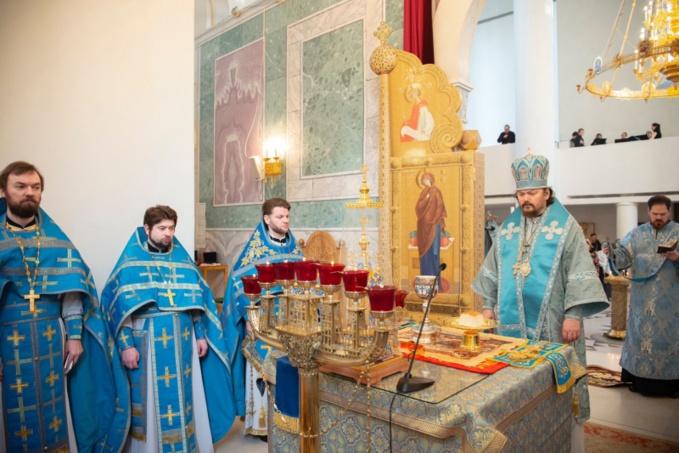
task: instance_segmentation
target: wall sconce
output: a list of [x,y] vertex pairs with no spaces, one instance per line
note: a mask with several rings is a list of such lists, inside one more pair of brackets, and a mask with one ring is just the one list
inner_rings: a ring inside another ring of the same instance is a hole
[[250,157],[251,163],[256,180],[265,180],[265,182],[273,183],[274,178],[283,174],[283,168],[282,155],[286,147],[285,142],[276,141],[272,141],[264,147],[263,159],[258,156]]

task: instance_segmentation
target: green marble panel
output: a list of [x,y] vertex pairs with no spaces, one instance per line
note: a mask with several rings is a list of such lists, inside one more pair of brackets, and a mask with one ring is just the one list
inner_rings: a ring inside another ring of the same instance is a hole
[[265,141],[271,138],[278,137],[285,139],[286,135],[286,103],[287,81],[285,77],[281,77],[276,79],[265,81],[265,111],[264,115]]
[[368,210],[350,209],[345,208],[345,204],[355,200],[327,200],[321,201],[300,202],[292,203],[291,218],[292,218],[293,228],[316,229],[339,228],[361,228],[360,220],[363,213],[366,215],[370,223],[368,225],[373,227],[377,225],[377,210],[372,209]]
[[[310,229],[347,228],[361,228],[360,218],[365,214],[369,221],[368,228],[374,228],[377,224],[378,211],[374,209],[363,210],[357,209],[347,209],[344,204],[354,200],[327,200],[325,201],[291,202],[291,228]],[[261,214],[261,205],[251,205],[224,207],[214,207],[206,211],[206,222],[207,228],[239,228],[252,226],[259,222]],[[276,196],[282,196],[282,194],[268,193],[271,188],[267,183],[267,199]],[[210,199],[208,205],[212,204]]]
[[199,202],[206,203],[206,206],[212,206],[213,200],[213,183],[214,179],[213,164],[213,160],[211,156],[207,159],[200,159],[199,164],[199,177],[198,186]]
[[[253,227],[257,225],[261,219],[261,204],[254,204],[252,205],[245,205],[225,207],[214,207],[206,210],[206,224],[207,228],[228,228]],[[210,202],[207,206],[211,206]]]
[[299,21],[315,13],[335,4],[346,0],[286,0],[285,2],[267,10],[266,21],[267,34],[272,31],[284,28],[291,24]]
[[284,77],[286,76],[287,60],[287,29],[284,28],[267,33],[265,45],[265,80]]
[[363,20],[360,20],[305,42],[303,46],[303,59],[302,63],[303,83],[302,176],[315,176],[357,170],[362,166],[363,160],[364,128],[364,95]]
[[403,39],[404,17],[404,4],[403,0],[385,0],[385,18],[386,22],[394,31],[387,40],[388,44],[398,49],[403,49]]
[[268,199],[276,197],[286,198],[286,188],[285,181],[286,183],[285,161],[283,175],[275,179],[273,183],[267,183],[265,186],[265,199]]

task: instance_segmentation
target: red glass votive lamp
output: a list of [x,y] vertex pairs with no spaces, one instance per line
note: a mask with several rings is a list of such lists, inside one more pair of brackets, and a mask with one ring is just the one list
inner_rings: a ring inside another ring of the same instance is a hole
[[294,280],[294,271],[293,262],[284,261],[282,262],[277,262],[273,263],[274,269],[275,277],[277,281],[290,281]]
[[371,311],[376,312],[394,311],[396,287],[394,286],[374,286],[367,289],[367,290]]
[[321,285],[337,286],[341,284],[342,274],[345,264],[324,263],[320,263],[318,266],[318,271],[320,275],[320,279]]
[[268,264],[259,264],[255,265],[259,276],[259,283],[275,283],[275,279],[274,268],[272,264],[266,263]]
[[368,280],[369,270],[351,270],[349,271],[344,271],[342,274],[342,278],[346,292],[362,292],[366,290]]
[[318,261],[298,261],[293,264],[296,276],[298,281],[302,282],[306,282],[315,281],[317,278],[317,273]]
[[246,295],[261,295],[261,288],[259,284],[259,275],[246,275],[241,277],[241,278],[243,284],[244,292]]
[[395,307],[405,308],[405,300],[408,293],[407,291],[398,289],[396,292],[395,297]]

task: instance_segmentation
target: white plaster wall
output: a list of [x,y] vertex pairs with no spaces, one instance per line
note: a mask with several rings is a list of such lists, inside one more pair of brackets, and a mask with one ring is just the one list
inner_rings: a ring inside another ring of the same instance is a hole
[[[550,169],[550,182],[556,172],[559,183],[553,187],[563,204],[609,204],[621,202],[645,203],[652,193],[674,193],[669,196],[674,200],[679,199],[679,183],[676,177],[676,170],[679,166],[679,137],[670,137],[658,140],[629,142],[602,146],[560,149],[558,166],[552,165]],[[513,194],[515,185],[510,169],[513,159],[513,145],[499,145],[481,149],[486,156],[486,166],[485,191],[487,205],[506,203],[509,199],[505,197],[498,199],[497,195]]]
[[[464,129],[478,130],[483,140],[481,147],[494,146],[505,124],[509,124],[512,130],[518,135],[527,131],[517,131],[515,121],[516,114],[515,93],[514,35],[513,16],[509,14],[499,18],[480,23],[477,27],[472,45],[470,69],[470,82],[475,86],[469,96],[467,114],[468,122]],[[490,0],[485,8],[494,11],[496,1]],[[502,14],[502,10],[498,10],[497,14]]]
[[101,290],[123,247],[136,226],[141,225],[145,208],[158,203],[170,205],[179,212],[178,237],[189,251],[193,250],[194,236],[193,107],[193,1],[169,2],[160,0],[100,2],[82,0],[0,1],[0,63],[3,72],[0,87],[0,166],[20,158],[35,163],[47,179],[43,206],[75,243],[94,272],[95,280]]

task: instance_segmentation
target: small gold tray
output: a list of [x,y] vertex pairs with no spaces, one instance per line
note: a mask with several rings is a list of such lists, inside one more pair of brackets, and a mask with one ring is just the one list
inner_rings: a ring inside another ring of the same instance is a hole
[[484,323],[482,326],[474,327],[465,326],[459,323],[459,317],[454,317],[447,321],[446,324],[454,328],[459,329],[464,331],[463,340],[460,348],[472,351],[477,351],[481,349],[480,343],[479,332],[484,330],[497,328],[501,324],[496,320],[484,319]]
[[466,326],[459,323],[459,317],[453,317],[446,321],[445,325],[451,327],[462,330],[481,331],[496,328],[500,326],[499,321],[495,320],[488,319],[484,319],[485,323],[481,326],[475,327]]

